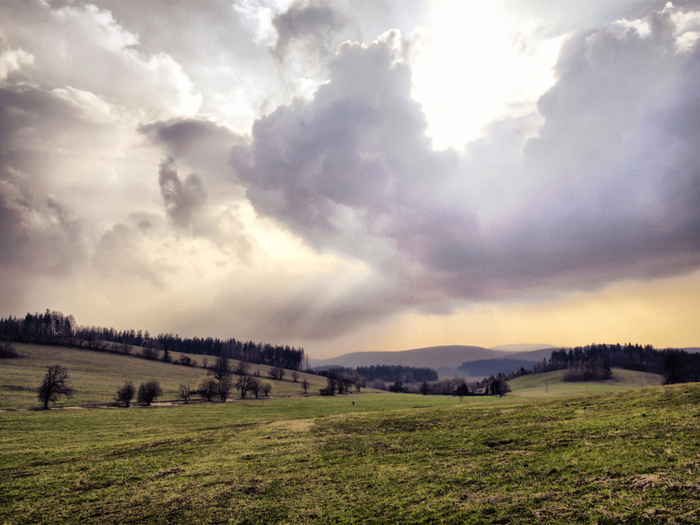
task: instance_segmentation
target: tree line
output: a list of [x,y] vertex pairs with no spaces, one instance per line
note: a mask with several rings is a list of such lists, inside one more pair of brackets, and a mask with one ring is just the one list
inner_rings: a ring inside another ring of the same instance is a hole
[[438,381],[438,375],[436,371],[427,367],[415,367],[396,365],[372,365],[370,366],[349,367],[335,366],[327,367],[324,369],[314,369],[318,375],[328,376],[331,370],[340,377],[349,379],[354,384],[359,376],[367,386],[373,382],[382,383],[394,383],[398,381],[407,384],[411,384],[420,383],[424,381]]
[[563,380],[568,381],[585,381],[604,380],[612,377],[612,368],[618,368],[662,375],[666,384],[700,381],[700,353],[691,353],[681,349],[670,348],[658,350],[651,345],[644,345],[628,343],[624,345],[619,344],[593,344],[581,347],[563,348],[552,351],[549,359],[545,358],[528,369],[523,368],[505,375],[506,379],[510,379],[528,374],[564,370]]
[[427,395],[445,395],[462,397],[476,395],[503,395],[511,391],[504,374],[500,374],[467,384],[464,379],[459,377],[439,380],[437,372],[429,368],[418,368],[395,365],[375,365],[368,367],[349,368],[345,367],[334,367],[314,372],[327,378],[327,386],[318,392],[323,396],[348,393],[353,387],[359,392],[365,386],[372,388],[398,393],[407,393]]
[[217,356],[224,355],[229,358],[293,370],[301,370],[305,362],[305,349],[266,343],[243,342],[232,338],[225,340],[209,337],[182,338],[176,334],[160,334],[154,337],[147,332],[132,330],[117,331],[113,328],[78,326],[73,316],[47,309],[44,314],[28,314],[23,318],[14,317],[0,318],[0,340],[79,347],[102,350],[112,350],[114,344],[120,345],[124,353],[130,353],[131,347],[141,347],[147,350],[143,355],[148,358],[158,358],[163,352],[163,360],[167,361],[170,352]]

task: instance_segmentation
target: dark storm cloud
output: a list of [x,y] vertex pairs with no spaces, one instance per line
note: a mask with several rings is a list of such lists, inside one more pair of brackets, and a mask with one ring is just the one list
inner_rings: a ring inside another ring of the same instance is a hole
[[251,145],[233,148],[231,161],[257,210],[282,220],[317,247],[334,249],[363,260],[397,285],[384,296],[400,307],[438,308],[456,299],[507,298],[525,291],[589,289],[618,279],[669,275],[697,268],[700,263],[699,159],[697,107],[699,48],[678,50],[677,10],[668,7],[645,20],[649,35],[620,25],[574,34],[563,50],[556,67],[557,83],[539,100],[538,109],[544,121],[538,137],[528,140],[521,121],[507,118],[493,124],[481,140],[468,145],[464,153],[434,150],[425,135],[427,123],[419,105],[410,96],[410,70],[400,59],[401,45],[396,35],[388,35],[369,46],[345,44],[330,65],[331,76],[310,101],[298,101],[280,108],[254,124]]
[[170,157],[161,162],[159,169],[159,176],[158,180],[168,216],[177,227],[184,228],[192,225],[193,215],[204,206],[207,196],[201,178],[195,173],[190,173],[184,181],[179,178],[174,159]]

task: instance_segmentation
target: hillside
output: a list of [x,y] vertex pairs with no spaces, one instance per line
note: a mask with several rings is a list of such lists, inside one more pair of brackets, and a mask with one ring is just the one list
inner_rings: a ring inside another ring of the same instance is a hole
[[503,350],[495,350],[477,346],[450,345],[421,348],[399,351],[365,352],[355,352],[328,359],[311,359],[310,364],[313,368],[317,367],[333,365],[348,367],[379,365],[399,365],[415,367],[428,367],[437,370],[441,368],[455,369],[465,361],[470,361],[494,359],[530,359],[534,361],[540,360],[540,352],[546,352],[542,355],[548,356],[551,350],[539,350],[524,352],[510,352]]
[[[310,359],[310,367],[315,368],[338,366],[354,368],[361,366],[384,365],[395,365],[432,368],[437,371],[440,379],[459,377],[475,380],[502,372],[506,373],[523,367],[528,368],[551,354],[552,349],[551,345],[508,345],[506,349],[492,349],[475,346],[452,345],[430,347],[391,352],[355,352],[324,360]],[[473,369],[459,369],[464,362],[475,362]]]
[[508,381],[512,394],[517,397],[532,398],[585,395],[626,391],[655,386],[663,385],[665,379],[660,375],[643,372],[614,368],[612,378],[604,381],[578,382],[567,382],[563,380],[564,370],[532,374],[512,379]]
[[[215,362],[212,356],[190,355],[200,366],[191,367],[140,358],[135,356],[68,347],[14,343],[14,347],[23,357],[2,360],[0,372],[0,409],[13,408],[37,408],[36,389],[41,382],[48,366],[58,363],[68,370],[71,384],[76,391],[71,400],[62,396],[54,406],[97,405],[113,403],[117,388],[127,380],[132,381],[137,387],[142,382],[157,378],[163,389],[162,401],[174,401],[179,399],[179,384],[186,383],[195,387],[208,371],[201,367],[207,359],[209,366]],[[272,396],[292,396],[302,393],[301,385],[292,381],[288,371],[283,381],[271,379],[268,375],[270,366],[253,364],[248,371],[252,374],[259,370],[261,380],[272,384]],[[325,378],[299,372],[299,382],[306,378],[309,383],[309,392],[316,392],[326,384]],[[179,359],[180,354],[173,351],[173,360]],[[231,359],[231,367],[235,368],[238,362]],[[237,393],[234,389],[231,394],[234,399]]]

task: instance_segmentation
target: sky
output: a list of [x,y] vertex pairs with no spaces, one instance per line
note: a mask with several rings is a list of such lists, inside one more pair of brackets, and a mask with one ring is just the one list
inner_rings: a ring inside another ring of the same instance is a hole
[[700,6],[697,2],[505,0],[451,2],[424,0],[119,0],[94,2],[29,0],[0,2],[0,316],[56,310],[74,315],[79,325],[258,341],[302,347],[314,359],[356,351],[397,350],[451,344],[490,346],[519,343],[547,343],[564,346],[630,342],[665,347],[700,346],[700,88]]

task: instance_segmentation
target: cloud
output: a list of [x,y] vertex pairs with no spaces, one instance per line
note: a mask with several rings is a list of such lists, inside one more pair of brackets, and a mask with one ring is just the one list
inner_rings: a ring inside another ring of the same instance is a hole
[[[250,256],[255,244],[242,217],[246,203],[244,189],[233,182],[228,164],[229,150],[234,144],[244,144],[244,138],[225,127],[207,120],[187,118],[156,122],[141,126],[138,130],[166,152],[167,158],[161,161],[158,173],[159,188],[166,208],[167,215],[177,230],[194,236],[208,239],[225,252],[245,260]],[[186,178],[181,179],[178,173],[178,167],[193,170]]]
[[119,273],[142,279],[159,288],[164,287],[163,269],[149,260],[147,245],[153,243],[148,238],[149,225],[143,221],[140,226],[135,228],[126,224],[120,223],[115,225],[109,230],[105,232],[95,246],[93,258],[93,264],[101,274],[107,276],[115,273]]
[[21,49],[9,49],[4,46],[0,46],[1,47],[5,47],[5,49],[0,49],[0,81],[6,80],[11,73],[18,71],[25,65],[31,65],[34,61],[34,57],[29,53]]
[[4,5],[3,30],[8,40],[33,57],[33,79],[44,86],[62,88],[68,85],[85,92],[98,93],[110,101],[139,111],[147,118],[165,118],[176,115],[189,115],[195,113],[201,104],[201,95],[178,63],[168,54],[161,52],[145,53],[139,49],[139,35],[123,27],[110,12],[95,5],[82,3],[54,4],[43,2],[13,2]]
[[[167,155],[176,158],[198,172],[207,173],[208,184],[215,184],[219,181],[225,181],[230,190],[231,183],[230,170],[228,165],[229,149],[235,145],[245,144],[245,138],[224,126],[204,119],[186,118],[180,118],[164,121],[159,121],[140,126],[139,131],[144,134],[155,144],[163,148]],[[217,186],[216,193],[225,192],[225,187]]]
[[272,25],[276,31],[277,37],[274,46],[270,46],[270,52],[277,62],[284,63],[295,46],[301,46],[307,55],[311,54],[328,55],[334,51],[331,42],[332,35],[344,26],[344,17],[327,2],[323,1],[317,1],[295,0],[286,11],[279,13],[272,18]]
[[43,274],[64,275],[77,263],[83,259],[86,253],[81,224],[65,206],[50,197],[42,200],[33,194],[23,173],[4,169],[0,182],[0,265],[5,266],[22,266],[27,271]]
[[174,159],[170,157],[161,162],[159,169],[159,183],[161,194],[163,198],[168,216],[177,227],[184,228],[192,225],[193,217],[206,203],[206,195],[201,178],[195,173],[189,174],[185,180],[181,181],[178,175]]
[[[287,94],[286,100],[297,96],[310,97],[315,89],[328,78],[328,65],[342,41],[351,39],[354,34],[353,28],[347,25],[347,20],[338,3],[334,3],[323,0],[294,0],[285,11],[279,12],[272,17],[271,23],[276,35],[275,43],[269,45],[268,49],[277,67],[278,73]],[[285,101],[275,97],[278,104]]]
[[29,86],[2,86],[0,90],[0,227],[1,249],[0,260],[3,265],[18,265],[31,272],[63,275],[85,257],[86,249],[82,223],[62,197],[53,192],[47,168],[56,154],[47,141],[62,134],[61,124],[74,123],[76,132],[92,126],[83,121],[72,106],[54,95]]
[[[566,290],[592,289],[619,279],[656,277],[690,271],[700,265],[700,241],[698,125],[694,116],[699,96],[690,86],[699,78],[700,50],[687,35],[697,29],[696,15],[668,7],[619,31],[620,23],[571,35],[556,64],[556,84],[538,101],[537,112],[494,122],[479,141],[467,145],[463,153],[434,150],[426,134],[426,119],[420,106],[411,98],[411,70],[401,59],[402,37],[393,31],[369,45],[344,43],[330,63],[330,81],[320,86],[310,101],[296,100],[255,122],[250,146],[240,145],[232,149],[231,163],[258,212],[280,219],[319,250],[330,249],[364,261],[375,271],[375,279],[391,279],[380,295],[396,310],[412,308],[439,310],[463,300],[516,298],[524,293],[555,293]],[[331,308],[340,313],[360,304],[361,297],[351,297]]]

